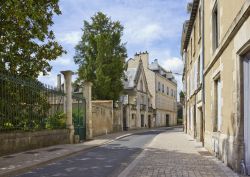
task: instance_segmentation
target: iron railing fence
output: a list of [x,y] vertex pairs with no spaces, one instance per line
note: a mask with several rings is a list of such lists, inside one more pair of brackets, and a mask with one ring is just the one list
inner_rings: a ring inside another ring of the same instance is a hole
[[61,91],[56,90],[53,86],[45,85],[38,81],[34,79],[23,78],[15,76],[5,75],[7,74],[0,73],[0,132],[17,131],[33,131],[47,129],[58,129],[66,127],[66,117],[63,112],[64,108],[63,103],[65,94]]

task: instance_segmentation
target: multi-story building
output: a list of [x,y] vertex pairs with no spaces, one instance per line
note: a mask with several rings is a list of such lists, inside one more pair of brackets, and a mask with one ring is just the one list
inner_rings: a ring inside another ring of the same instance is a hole
[[148,89],[152,97],[152,106],[155,111],[153,116],[155,121],[154,125],[158,127],[163,126],[171,126],[177,124],[177,83],[173,75],[170,71],[166,71],[164,68],[159,65],[157,59],[149,65],[149,57],[148,52],[143,52],[135,55],[134,59],[129,59],[127,63],[127,68],[136,68],[139,64],[141,60],[146,78]]
[[[200,1],[195,1],[192,7],[191,16],[190,20],[185,22],[183,26],[182,45],[182,51],[184,62],[184,74],[183,72],[185,95],[186,93],[185,112],[186,117],[185,124],[184,123],[186,132],[199,140],[203,142],[204,138],[204,130],[202,102],[202,60],[203,56],[202,39],[202,24],[201,17],[202,19],[201,9],[201,5]],[[191,4],[189,4],[190,9]]]
[[123,110],[123,126],[125,130],[130,129],[135,129],[145,127],[151,128],[154,127],[155,121],[153,117],[152,98],[152,97],[149,91],[148,86],[146,79],[145,73],[143,67],[142,61],[140,61],[138,65],[138,66],[131,68],[127,68],[126,73],[125,71],[124,87],[124,91],[123,102],[124,106]]
[[[204,145],[207,149],[232,168],[237,171],[244,171],[250,175],[250,93],[250,35],[249,31],[250,27],[250,0],[216,0],[195,0],[189,6],[191,14],[186,26],[183,31],[182,52],[185,63],[184,75],[183,80],[186,87],[186,98],[185,107],[186,111],[187,131],[196,137],[194,133],[199,125],[199,121],[197,121],[197,106],[190,105],[193,96],[198,94],[199,90],[192,94],[192,80],[196,80],[199,75],[197,71],[192,74],[192,68],[196,68],[194,63],[199,57],[194,53],[201,51],[201,75],[202,80],[201,93],[201,98],[204,121],[203,131]],[[201,32],[201,38],[197,37],[199,29]],[[201,29],[198,28],[201,23]],[[196,107],[196,113],[193,111]]]

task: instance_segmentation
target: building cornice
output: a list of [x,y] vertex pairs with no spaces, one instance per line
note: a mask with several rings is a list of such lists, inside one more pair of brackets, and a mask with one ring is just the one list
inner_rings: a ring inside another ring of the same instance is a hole
[[188,44],[189,42],[193,27],[197,13],[199,5],[200,0],[193,0],[192,8],[189,21],[188,22],[188,26],[187,31],[184,38],[183,46],[182,50],[187,49]]
[[210,70],[215,63],[216,62],[227,47],[235,36],[241,27],[250,15],[250,1],[246,1],[237,15],[230,26],[226,33],[222,39],[220,44],[219,46],[214,53],[212,57],[212,59],[206,67],[204,71],[204,75],[206,75]]

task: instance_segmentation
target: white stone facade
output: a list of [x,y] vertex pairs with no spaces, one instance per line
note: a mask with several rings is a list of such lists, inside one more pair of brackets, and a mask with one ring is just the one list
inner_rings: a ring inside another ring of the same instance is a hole
[[152,98],[151,99],[152,108],[154,109],[153,119],[154,121],[154,125],[158,127],[163,126],[172,126],[177,124],[177,84],[171,72],[165,70],[158,64],[157,59],[149,65],[149,54],[146,52],[135,54],[134,59],[129,59],[127,63],[129,68],[133,68],[139,65],[140,61],[142,62],[147,84],[148,89]]

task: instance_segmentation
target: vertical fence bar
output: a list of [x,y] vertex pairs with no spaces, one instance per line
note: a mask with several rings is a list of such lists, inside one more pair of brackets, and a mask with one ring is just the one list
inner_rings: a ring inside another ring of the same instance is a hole
[[65,121],[62,121],[65,117],[61,109],[60,108],[62,104],[63,100],[61,98],[65,95],[63,92],[56,90],[56,88],[48,85],[44,85],[38,81],[31,78],[24,78],[16,76],[7,75],[0,72],[0,132],[13,131],[32,131],[44,129],[50,129],[65,128]]

